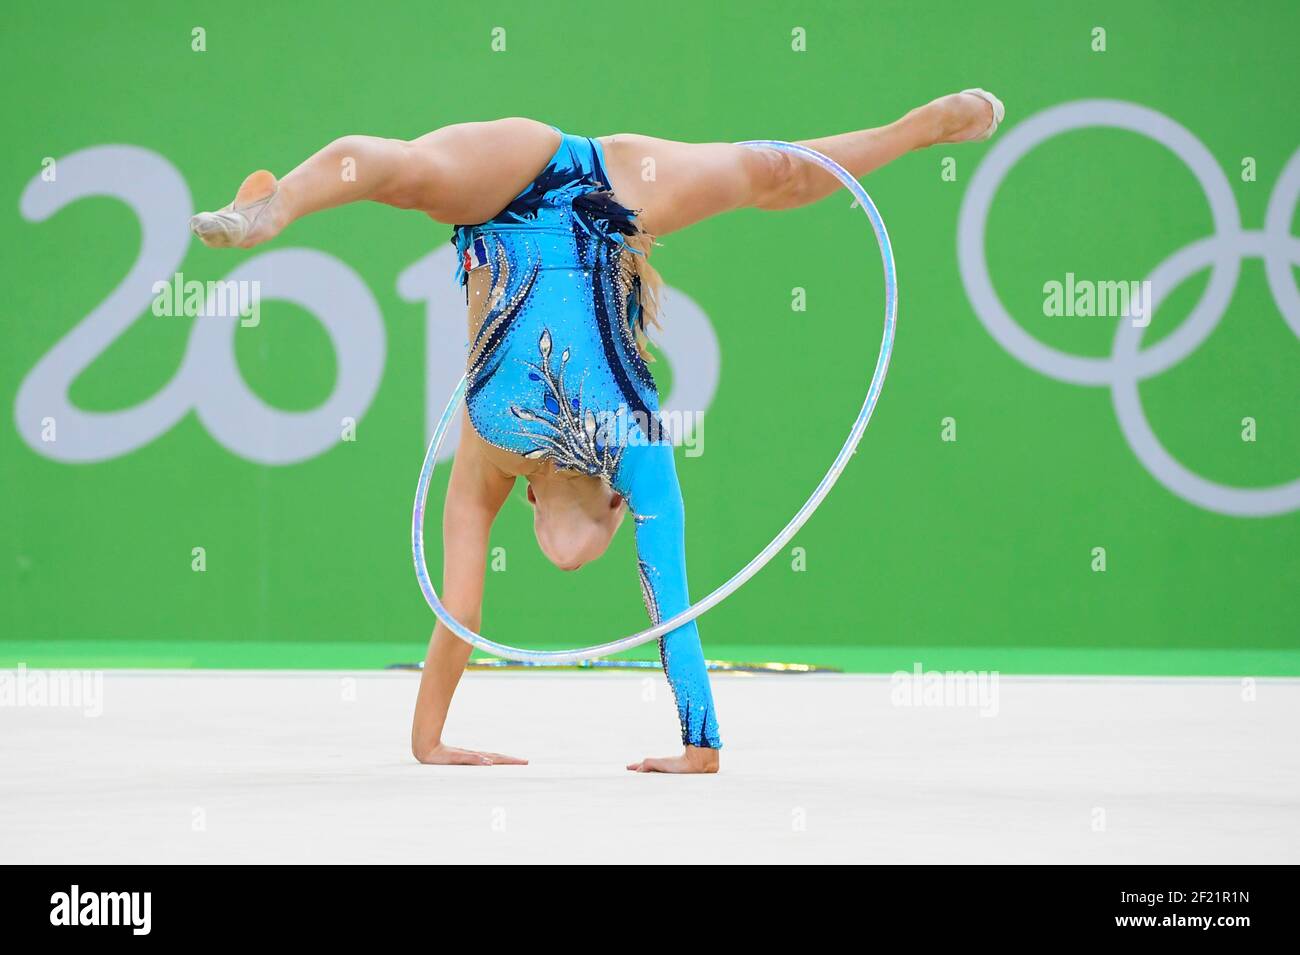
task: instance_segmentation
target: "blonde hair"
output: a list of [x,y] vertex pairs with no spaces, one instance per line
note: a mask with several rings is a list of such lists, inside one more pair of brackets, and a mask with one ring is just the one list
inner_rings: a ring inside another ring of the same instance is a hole
[[637,347],[642,358],[648,362],[656,361],[648,348],[650,341],[644,329],[650,324],[658,329],[662,327],[659,319],[663,282],[658,272],[648,259],[656,243],[653,235],[640,230],[635,235],[625,236],[625,243],[632,251],[623,253],[621,257],[622,278],[625,288],[639,287],[638,303],[641,309],[641,319],[635,331]]

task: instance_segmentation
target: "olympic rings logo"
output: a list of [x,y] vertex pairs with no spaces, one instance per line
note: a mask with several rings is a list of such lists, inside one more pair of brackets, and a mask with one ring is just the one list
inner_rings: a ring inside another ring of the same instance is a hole
[[[1139,383],[1176,365],[1203,343],[1223,317],[1234,292],[1244,257],[1263,259],[1268,285],[1286,323],[1300,337],[1300,293],[1289,271],[1300,262],[1300,241],[1288,231],[1300,196],[1300,149],[1291,155],[1269,199],[1263,230],[1242,229],[1238,208],[1226,175],[1204,144],[1182,126],[1160,112],[1132,103],[1114,100],[1080,100],[1049,108],[1013,128],[984,159],[964,196],[958,224],[958,258],[962,281],[978,317],[996,341],[1028,367],[1061,381],[1088,386],[1109,385],[1118,422],[1133,452],[1157,481],[1188,502],[1213,512],[1242,517],[1274,516],[1300,508],[1300,478],[1282,485],[1246,488],[1216,483],[1188,469],[1165,449],[1150,426],[1139,397]],[[1107,127],[1131,131],[1160,143],[1184,161],[1200,184],[1212,212],[1215,234],[1192,242],[1168,256],[1148,276],[1152,293],[1144,324],[1120,321],[1109,357],[1076,356],[1049,347],[1026,332],[1008,313],[991,284],[984,246],[987,219],[993,199],[1010,169],[1031,149],[1063,132],[1090,127]],[[1212,269],[1209,283],[1189,317],[1171,334],[1146,350],[1140,347],[1146,324],[1173,289],[1207,266]]]

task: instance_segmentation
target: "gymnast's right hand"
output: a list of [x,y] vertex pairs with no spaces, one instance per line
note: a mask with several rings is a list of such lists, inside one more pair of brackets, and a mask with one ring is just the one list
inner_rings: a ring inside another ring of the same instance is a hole
[[528,760],[494,752],[463,749],[440,743],[426,751],[417,754],[417,758],[420,763],[428,765],[528,765]]

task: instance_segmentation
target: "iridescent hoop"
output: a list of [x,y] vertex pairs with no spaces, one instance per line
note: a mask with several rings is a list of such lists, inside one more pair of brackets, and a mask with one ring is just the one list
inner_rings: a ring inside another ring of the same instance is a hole
[[787,525],[762,551],[725,583],[687,609],[669,619],[633,635],[583,648],[552,651],[529,650],[498,643],[465,627],[446,610],[428,578],[423,545],[423,522],[428,489],[439,448],[465,393],[466,378],[461,377],[435,429],[420,474],[413,513],[412,546],[416,573],[420,587],[434,613],[455,635],[475,647],[502,658],[535,663],[566,664],[600,657],[635,647],[655,639],[695,619],[733,593],[776,555],[796,534],[828,494],[855,451],[871,417],[883,385],[892,351],[897,311],[897,287],[894,257],[884,222],[869,195],[847,171],[825,155],[807,147],[783,141],[759,140],[742,142],[738,145],[774,149],[812,160],[834,175],[852,194],[866,215],[879,245],[885,276],[885,315],[882,342],[866,398],[844,444],[824,477]]

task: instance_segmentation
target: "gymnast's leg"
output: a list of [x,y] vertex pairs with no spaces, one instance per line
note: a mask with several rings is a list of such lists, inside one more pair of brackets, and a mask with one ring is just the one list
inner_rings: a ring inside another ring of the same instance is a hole
[[[641,226],[652,235],[663,236],[719,213],[746,207],[774,210],[793,208],[814,202],[842,188],[838,180],[819,166],[786,153],[722,143],[689,144],[630,134],[602,138],[612,188],[624,205],[639,210]],[[826,155],[860,178],[913,150],[943,143],[958,143],[978,138],[989,128],[994,113],[988,101],[969,93],[957,93],[939,98],[913,110],[889,125],[800,142]]]
[[279,179],[266,169],[252,173],[244,181],[231,205],[215,213],[201,213],[191,220],[191,228],[206,245],[251,247],[270,240],[295,220],[318,211],[357,201],[373,201],[399,208],[417,210],[447,224],[482,222],[498,213],[543,169],[559,143],[560,134],[543,123],[519,117],[486,122],[446,126],[411,141],[356,135],[338,138]]

